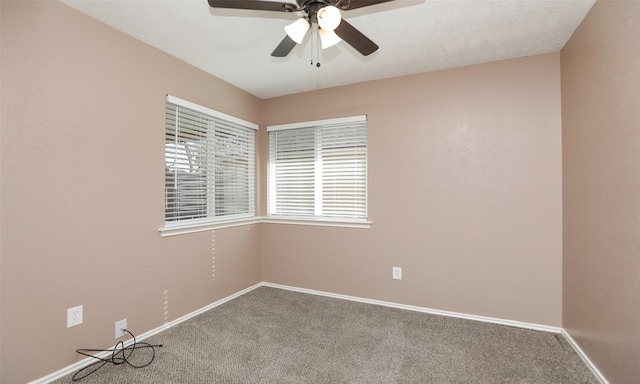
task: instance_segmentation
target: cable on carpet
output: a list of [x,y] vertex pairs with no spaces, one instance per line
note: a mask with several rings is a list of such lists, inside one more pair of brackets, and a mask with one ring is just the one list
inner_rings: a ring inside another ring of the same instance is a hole
[[[151,364],[155,358],[155,347],[162,347],[162,344],[153,345],[145,342],[137,342],[135,337],[128,329],[122,329],[133,338],[133,343],[125,347],[123,341],[118,342],[113,349],[77,349],[76,353],[96,359],[97,361],[77,371],[72,377],[72,381],[78,381],[94,373],[106,364],[110,363],[116,365],[120,365],[125,363],[134,368],[142,368]],[[132,363],[131,358],[135,350],[142,350],[145,349],[151,349],[151,356],[149,361],[140,364]],[[111,356],[104,358],[92,355],[101,352],[111,352]]]

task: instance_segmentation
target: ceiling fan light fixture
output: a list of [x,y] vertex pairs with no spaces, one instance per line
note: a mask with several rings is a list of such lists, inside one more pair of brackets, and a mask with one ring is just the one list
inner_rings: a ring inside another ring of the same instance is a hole
[[323,29],[319,29],[318,33],[321,41],[321,48],[324,49],[328,48],[341,42],[343,40],[333,31],[325,30]]
[[324,30],[328,31],[332,31],[338,27],[342,19],[340,11],[337,7],[333,6],[326,6],[317,11],[317,18],[319,26]]
[[285,27],[285,31],[288,36],[298,44],[301,44],[307,32],[310,28],[311,24],[305,18],[301,18],[290,24]]

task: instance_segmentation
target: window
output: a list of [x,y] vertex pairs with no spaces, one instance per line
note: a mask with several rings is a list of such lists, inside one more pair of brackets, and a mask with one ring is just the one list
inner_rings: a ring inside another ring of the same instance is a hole
[[255,151],[255,133],[257,125],[197,105],[171,96],[167,96],[166,110],[165,169],[165,228],[176,226],[192,226],[254,217]]
[[269,135],[269,217],[274,218],[306,220],[367,222],[367,133],[366,116],[351,117],[268,127]]

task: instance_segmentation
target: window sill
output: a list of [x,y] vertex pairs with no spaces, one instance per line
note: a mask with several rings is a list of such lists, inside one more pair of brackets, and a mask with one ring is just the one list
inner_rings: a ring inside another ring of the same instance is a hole
[[372,222],[367,220],[331,219],[316,219],[308,218],[286,217],[263,217],[260,222],[263,223],[278,224],[297,225],[320,226],[352,228],[371,228]]
[[317,219],[310,219],[279,217],[253,217],[255,218],[240,219],[218,222],[201,223],[186,225],[176,225],[164,227],[159,229],[160,237],[167,237],[213,230],[261,223],[274,224],[299,225],[332,227],[353,228],[362,228],[366,229],[371,227],[373,223],[367,220],[339,220]]
[[178,225],[166,226],[159,229],[160,235],[162,237],[166,237],[199,232],[233,227],[256,224],[262,221],[257,217],[252,217],[254,218],[238,219],[223,221],[209,222],[184,225]]

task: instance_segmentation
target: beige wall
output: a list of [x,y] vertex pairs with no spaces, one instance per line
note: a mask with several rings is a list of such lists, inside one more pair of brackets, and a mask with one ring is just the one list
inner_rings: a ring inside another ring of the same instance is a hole
[[[80,359],[76,348],[101,348],[114,346],[114,322],[126,317],[131,331],[140,334],[261,281],[258,225],[215,231],[215,252],[211,232],[160,239],[158,228],[163,225],[164,141],[164,102],[167,93],[258,123],[260,100],[148,46],[56,2],[1,1],[2,68],[1,153],[2,157],[0,221],[2,225],[1,251],[2,337],[1,383],[21,383],[47,375]],[[66,308],[84,305],[84,325],[66,329]],[[211,274],[215,263],[215,280]]]
[[598,1],[562,51],[563,167],[564,207],[563,325],[611,383],[636,383],[640,376],[640,247],[640,1]]
[[[265,281],[420,306],[567,328],[613,383],[629,382],[639,375],[638,242],[638,67],[638,2],[598,2],[562,54],[562,105],[560,97],[560,57],[558,53],[342,87],[263,101],[72,10],[58,2],[0,1],[2,52],[0,139],[1,382],[17,383],[39,378],[79,360],[76,347],[112,347],[114,322],[126,317],[134,333],[143,333],[258,282]],[[261,124],[258,197],[261,213],[265,214],[266,125],[367,113],[369,117],[370,229],[325,228],[263,224],[160,239],[157,230],[163,223],[163,128],[164,98],[167,93]],[[66,329],[66,308],[84,304],[84,325]],[[391,266],[403,266],[403,281],[391,280]],[[562,260],[562,186],[564,181],[564,266]],[[565,136],[561,140],[561,104]]]
[[[374,224],[371,229],[325,228],[268,224],[262,228],[263,279],[269,282],[438,309],[554,326],[561,326],[561,134],[559,53],[378,81],[266,100],[263,105],[262,124],[267,125],[361,114],[367,114],[369,133],[369,215]],[[392,265],[403,267],[403,281],[391,280]],[[262,132],[262,163],[266,164],[266,135]]]

